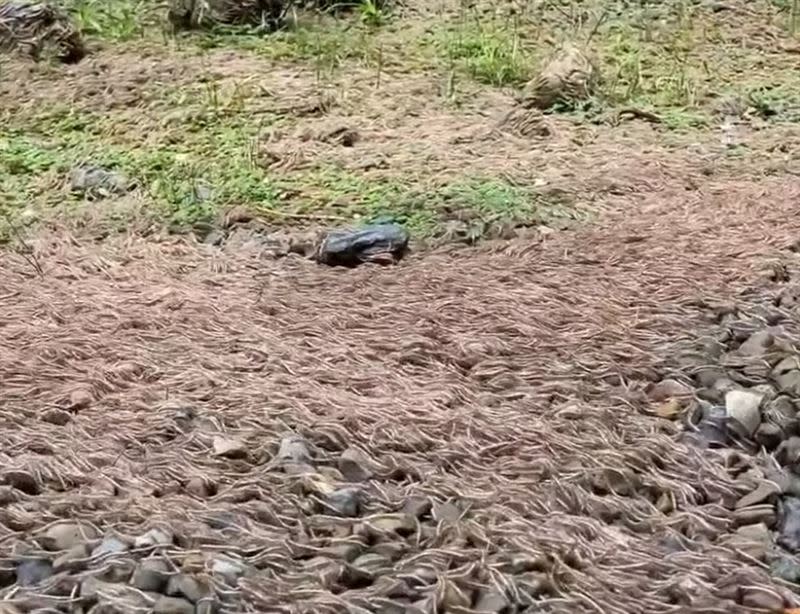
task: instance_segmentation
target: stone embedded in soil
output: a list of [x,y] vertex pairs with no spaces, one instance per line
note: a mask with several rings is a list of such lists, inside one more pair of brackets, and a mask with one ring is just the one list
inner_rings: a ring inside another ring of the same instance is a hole
[[108,170],[99,166],[87,165],[81,165],[72,169],[69,174],[70,189],[74,192],[99,197],[124,194],[131,188],[131,181],[120,172]]
[[763,523],[741,526],[736,532],[725,539],[725,543],[729,546],[757,560],[765,560],[767,554],[770,548],[772,542],[770,533],[768,527]]
[[119,554],[127,551],[130,547],[129,543],[117,536],[113,535],[109,535],[103,539],[101,543],[92,550],[92,557],[95,557],[107,555]]
[[134,548],[144,548],[158,546],[165,546],[173,544],[173,537],[171,533],[165,529],[159,528],[153,528],[148,531],[134,540]]
[[231,459],[245,459],[248,455],[247,447],[241,439],[227,438],[218,436],[213,438],[213,451],[215,456],[223,457]]
[[9,485],[25,494],[32,495],[38,495],[41,489],[36,477],[31,473],[27,471],[14,469],[5,471],[0,478],[3,484]]
[[166,595],[173,596],[184,597],[193,603],[197,602],[210,594],[209,588],[192,576],[184,573],[179,573],[169,578],[166,590]]
[[358,449],[353,447],[349,447],[342,453],[337,462],[337,466],[342,475],[347,481],[354,482],[359,482],[366,481],[372,478],[374,474],[370,467],[369,461],[364,453]]
[[402,512],[418,518],[423,518],[431,512],[433,506],[432,502],[429,498],[425,497],[412,496],[405,502],[401,510]]
[[91,556],[90,548],[88,544],[79,544],[70,548],[54,559],[53,566],[56,571],[68,570],[80,570],[86,566],[87,561]]
[[42,545],[49,550],[62,551],[67,550],[75,546],[97,538],[98,534],[96,530],[91,525],[79,523],[58,523],[49,528],[43,536]]
[[510,604],[508,598],[496,589],[492,588],[479,591],[477,599],[471,609],[477,612],[484,613],[498,614],[505,611]]
[[153,605],[152,614],[195,614],[195,608],[194,604],[184,599],[166,596],[162,596],[157,599]]
[[776,424],[764,422],[765,423],[760,424],[755,433],[754,438],[757,444],[764,447],[768,451],[772,451],[779,447],[784,438],[784,433],[782,428]]
[[673,379],[665,379],[652,386],[648,393],[649,398],[656,402],[663,402],[673,398],[678,398],[691,396],[693,392],[692,388],[686,384]]
[[325,501],[326,512],[345,517],[354,517],[358,516],[361,505],[363,494],[360,488],[347,487],[337,489],[328,495]]
[[191,479],[185,484],[184,489],[186,492],[198,498],[204,499],[208,497],[210,493],[210,489],[207,483],[203,478],[196,477]]
[[44,422],[59,426],[64,426],[72,421],[72,414],[63,410],[55,408],[44,410],[40,415],[40,419]]
[[792,553],[797,553],[800,549],[800,498],[786,496],[781,499],[779,507],[778,536],[777,543]]
[[392,514],[384,514],[372,517],[364,523],[369,531],[377,536],[388,533],[396,533],[400,535],[409,535],[417,531],[417,523],[416,519],[408,514],[400,513],[394,513]]
[[773,345],[775,341],[774,335],[769,330],[762,330],[754,333],[743,342],[735,352],[743,356],[763,356]]
[[727,415],[743,426],[747,434],[751,436],[755,433],[761,421],[761,414],[760,407],[764,397],[760,394],[748,391],[740,390],[734,390],[729,392],[725,396],[725,404]]
[[161,592],[167,584],[169,577],[169,567],[163,559],[157,558],[143,560],[134,572],[130,583],[137,589],[148,592]]
[[42,559],[28,559],[19,563],[16,570],[16,583],[24,587],[37,585],[43,582],[52,576],[54,572],[53,566],[49,561]]
[[91,390],[86,387],[79,387],[72,391],[69,396],[69,409],[73,411],[79,411],[85,409],[90,406],[94,399]]
[[220,556],[214,558],[211,562],[211,572],[225,577],[234,582],[241,576],[245,574],[247,567],[242,561],[226,556]]
[[295,435],[290,435],[282,439],[276,457],[281,464],[308,465],[312,465],[312,458],[307,443],[302,437]]

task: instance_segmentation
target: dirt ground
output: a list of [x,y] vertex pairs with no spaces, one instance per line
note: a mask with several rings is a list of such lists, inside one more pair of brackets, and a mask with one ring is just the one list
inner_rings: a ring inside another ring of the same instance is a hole
[[[521,136],[496,129],[515,103],[511,91],[464,82],[457,104],[440,96],[441,73],[390,64],[375,88],[375,68],[358,64],[323,81],[314,66],[223,49],[172,57],[148,45],[102,43],[82,64],[56,68],[17,59],[6,61],[0,89],[0,165],[5,217],[12,231],[0,250],[0,614],[24,612],[254,612],[379,614],[787,612],[800,605],[798,586],[776,576],[766,555],[733,542],[748,510],[736,503],[753,490],[753,475],[742,476],[745,451],[705,449],[685,440],[683,419],[657,414],[652,383],[691,373],[682,361],[685,348],[718,343],[725,306],[760,309],[797,276],[800,229],[796,122],[737,117],[735,144],[717,114],[701,129],[553,114],[537,116],[535,132]],[[461,206],[523,222],[504,240],[482,237],[477,246],[422,242],[396,267],[327,268],[297,254],[275,259],[266,253],[265,227],[338,225],[396,194],[402,185],[418,191],[409,219],[426,230],[442,220],[413,217],[438,198],[436,216],[456,214]],[[220,202],[184,222],[214,225],[243,200],[261,224],[241,224],[215,245],[154,223],[186,210],[183,195],[163,190],[197,156],[209,160],[202,177],[219,182]],[[104,154],[142,181],[129,195],[96,200],[74,199],[63,186],[69,164]],[[511,204],[533,196],[550,208],[544,218],[519,220]],[[797,311],[779,310],[777,320],[791,336],[800,333]],[[357,145],[345,147],[326,138],[344,126],[358,132]],[[776,47],[774,28],[764,25],[749,48]],[[478,177],[484,182],[468,197],[447,187]],[[733,37],[732,13],[721,8],[720,27]],[[242,132],[240,123],[264,116],[275,120]],[[207,83],[220,103],[209,116]]]

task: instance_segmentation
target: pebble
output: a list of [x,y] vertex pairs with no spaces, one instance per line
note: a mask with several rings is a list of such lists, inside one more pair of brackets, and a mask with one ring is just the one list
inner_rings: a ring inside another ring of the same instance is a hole
[[228,557],[215,557],[211,563],[211,569],[212,573],[227,577],[234,580],[243,575],[246,570],[246,566],[241,562]]
[[215,456],[223,457],[233,459],[242,459],[248,457],[248,451],[246,445],[241,440],[216,436],[213,440],[213,452]]
[[778,534],[777,543],[785,548],[792,553],[797,553],[800,549],[800,498],[786,496],[782,498],[779,508],[779,513]]
[[432,502],[429,498],[425,497],[412,496],[405,502],[401,511],[407,514],[409,514],[417,518],[422,518],[430,513],[432,509]]
[[97,538],[99,533],[91,526],[87,524],[77,523],[60,523],[50,527],[44,534],[43,545],[49,550],[61,551],[68,550],[75,546]]
[[162,596],[158,598],[153,606],[152,614],[195,614],[195,606],[187,600],[173,597]]
[[765,329],[754,333],[743,342],[736,351],[739,355],[752,357],[763,356],[773,345],[775,340],[773,334]]
[[358,488],[347,487],[337,489],[328,495],[326,499],[326,510],[336,515],[344,517],[354,517],[358,516],[361,504],[362,496],[362,491]]
[[157,558],[150,558],[143,561],[134,572],[130,583],[139,590],[150,592],[161,592],[167,583],[169,578],[169,567],[164,560]]
[[31,586],[38,585],[52,576],[54,571],[52,565],[49,561],[42,559],[31,559],[20,562],[17,567],[16,574],[16,581],[21,586]]
[[729,546],[757,560],[765,560],[771,544],[771,537],[768,527],[762,523],[739,527],[735,533],[727,537],[726,542]]
[[35,477],[32,473],[22,470],[7,470],[2,475],[2,482],[28,495],[38,495],[40,492],[40,487]]
[[779,447],[783,440],[784,436],[782,428],[776,424],[764,422],[756,430],[754,438],[757,444],[764,447],[769,453]]
[[747,433],[752,436],[755,432],[761,422],[760,406],[763,399],[763,395],[743,390],[733,390],[726,393],[725,398],[725,404],[727,415],[737,421],[740,425],[744,427]]
[[118,537],[113,535],[107,537],[97,546],[92,551],[92,557],[96,557],[111,554],[117,554],[125,552],[130,548],[129,544]]
[[673,379],[665,379],[652,386],[647,395],[655,402],[662,402],[675,397],[686,397],[692,395],[692,388],[686,384]]
[[72,414],[63,410],[55,408],[44,410],[40,415],[40,419],[44,422],[59,426],[63,426],[72,421]]
[[86,387],[79,387],[72,391],[69,397],[69,409],[73,411],[79,411],[85,409],[90,406],[93,401],[93,396],[90,389]]
[[350,482],[362,482],[371,479],[374,475],[369,466],[369,462],[365,454],[357,448],[349,447],[341,454],[338,460],[337,466],[343,477]]
[[311,464],[312,458],[305,440],[301,437],[296,435],[290,435],[281,440],[279,449],[277,454],[277,458],[281,463],[305,464]]
[[54,559],[53,566],[56,571],[68,569],[73,570],[77,570],[84,566],[86,561],[90,556],[90,549],[88,544],[79,544],[72,547]]
[[183,573],[179,573],[169,578],[166,590],[166,594],[172,596],[181,596],[195,603],[210,594],[209,589],[192,576]]
[[198,498],[207,498],[209,495],[209,489],[205,479],[198,477],[196,477],[189,480],[184,487],[186,492]]
[[134,544],[135,549],[157,546],[171,545],[173,541],[173,537],[171,533],[164,529],[157,528],[153,528],[135,539]]

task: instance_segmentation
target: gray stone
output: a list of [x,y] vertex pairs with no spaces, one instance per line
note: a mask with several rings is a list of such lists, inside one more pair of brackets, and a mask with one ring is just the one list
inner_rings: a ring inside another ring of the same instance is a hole
[[374,474],[370,466],[369,460],[358,448],[350,447],[343,452],[338,460],[337,466],[342,475],[347,481],[354,482],[359,482],[366,481],[372,478]]
[[242,562],[229,557],[215,557],[211,563],[211,569],[212,573],[224,576],[234,581],[244,574],[246,570],[246,565]]
[[75,546],[97,538],[99,533],[90,525],[82,523],[59,523],[52,526],[46,531],[42,540],[44,546],[48,549],[58,551],[68,550]]
[[157,558],[145,559],[134,572],[131,580],[131,584],[138,589],[147,592],[161,592],[167,584],[169,577],[169,567],[164,560]]
[[285,464],[311,464],[311,455],[305,441],[302,437],[295,435],[290,435],[282,439],[280,445],[277,455],[277,460]]
[[759,445],[764,447],[768,451],[772,451],[779,447],[783,440],[784,434],[781,427],[773,423],[766,423],[766,422],[759,425],[754,436],[755,440]]
[[165,529],[159,528],[153,528],[135,539],[134,544],[134,548],[144,548],[158,546],[164,546],[171,545],[173,541],[173,537],[171,533]]
[[736,351],[739,355],[757,357],[762,356],[771,348],[774,343],[774,337],[772,333],[766,330],[762,330],[754,333],[745,341],[739,347]]
[[213,452],[215,456],[223,457],[233,459],[242,459],[247,458],[248,454],[247,446],[240,439],[228,438],[218,436],[213,438]]
[[765,560],[767,554],[771,545],[771,537],[768,527],[763,523],[741,526],[733,535],[727,536],[725,544],[757,560]]
[[777,543],[792,553],[797,553],[800,549],[800,498],[786,496],[781,499],[779,507],[779,513],[778,534]]
[[72,191],[94,196],[109,196],[115,194],[123,194],[130,189],[131,183],[127,177],[121,173],[90,165],[82,165],[72,169],[69,178]]
[[333,514],[344,517],[354,517],[358,516],[360,508],[362,495],[362,491],[358,488],[347,487],[340,488],[332,492],[326,499],[326,511]]
[[162,596],[158,598],[153,606],[152,614],[195,614],[195,606],[187,600],[173,597]]
[[763,395],[749,391],[741,390],[731,390],[725,396],[725,400],[726,412],[729,417],[737,421],[745,430],[749,435],[753,435],[761,422],[761,416],[760,407],[763,399]]
[[75,571],[80,570],[86,567],[87,561],[90,557],[90,549],[88,544],[79,544],[69,549],[54,559],[53,564],[54,570],[58,571],[67,570]]
[[55,408],[44,410],[40,415],[40,419],[44,422],[59,426],[63,426],[69,423],[72,419],[72,414],[63,410]]
[[793,559],[782,554],[770,562],[770,573],[772,576],[794,584],[800,583],[800,564]]
[[24,587],[37,585],[45,581],[53,575],[53,567],[49,561],[42,559],[29,559],[19,563],[16,572],[16,580],[19,585]]
[[210,594],[209,588],[192,576],[184,573],[179,573],[169,578],[166,590],[166,595],[184,597],[193,603],[197,602]]
[[119,554],[125,552],[130,548],[129,544],[117,536],[111,535],[103,539],[101,543],[92,550],[92,557],[97,557],[112,554]]

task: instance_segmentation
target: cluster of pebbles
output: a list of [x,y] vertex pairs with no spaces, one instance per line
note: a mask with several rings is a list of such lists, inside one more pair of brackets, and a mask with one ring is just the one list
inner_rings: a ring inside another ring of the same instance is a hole
[[[653,413],[663,418],[684,421],[680,439],[722,462],[737,487],[717,502],[730,513],[729,533],[722,538],[724,544],[738,551],[744,560],[768,569],[772,578],[787,589],[782,595],[777,592],[748,605],[770,611],[778,611],[797,604],[800,593],[800,452],[800,304],[800,285],[791,282],[785,268],[779,266],[766,277],[777,285],[777,292],[768,291],[756,300],[734,304],[706,305],[719,325],[719,335],[694,341],[678,350],[662,380],[649,386],[647,392]],[[742,604],[741,592],[732,599]]]

